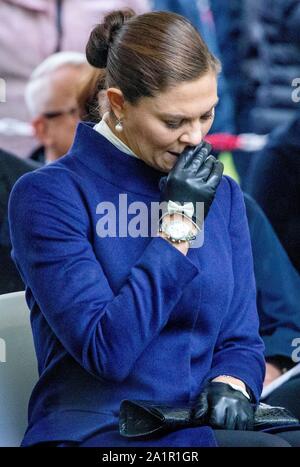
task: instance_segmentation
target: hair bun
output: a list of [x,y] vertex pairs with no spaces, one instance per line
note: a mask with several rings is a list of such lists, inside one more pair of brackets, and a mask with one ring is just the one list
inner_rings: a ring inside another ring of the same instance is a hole
[[86,48],[86,55],[88,63],[91,65],[98,68],[106,68],[109,49],[113,42],[118,32],[129,19],[135,16],[134,10],[129,9],[113,11],[105,17],[103,23],[99,24],[92,30]]

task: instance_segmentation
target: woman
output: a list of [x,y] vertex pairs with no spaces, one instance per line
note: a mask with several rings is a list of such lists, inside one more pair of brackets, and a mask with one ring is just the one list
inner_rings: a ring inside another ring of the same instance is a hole
[[[217,99],[217,76],[219,65],[190,23],[178,15],[160,12],[136,16],[130,11],[113,13],[94,29],[87,45],[87,58],[91,65],[105,69],[107,94],[110,111],[97,126],[79,125],[73,146],[68,154],[59,161],[22,178],[15,187],[10,202],[10,217],[14,259],[27,286],[26,297],[30,307],[40,378],[33,391],[29,406],[29,424],[22,446],[52,443],[57,446],[128,446],[132,445],[193,446],[213,446],[224,443],[222,435],[229,428],[242,430],[251,427],[253,417],[252,404],[259,400],[264,374],[263,344],[259,337],[251,254],[242,195],[237,185],[227,177],[221,179],[222,167],[209,153],[203,140],[212,123]],[[198,400],[200,394],[207,397],[210,409],[209,424],[222,430],[214,432],[210,426],[179,430],[155,440],[130,442],[118,434],[119,403],[124,399],[140,399],[181,404]],[[158,231],[158,222],[153,222],[152,205],[162,200],[168,204]],[[200,234],[205,230],[203,245],[190,249],[190,239]],[[197,211],[197,203],[204,203],[205,229]]]

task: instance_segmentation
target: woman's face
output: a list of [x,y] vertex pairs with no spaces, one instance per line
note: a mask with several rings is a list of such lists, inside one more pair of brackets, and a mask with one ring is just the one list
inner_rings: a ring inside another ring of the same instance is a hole
[[140,99],[136,105],[132,105],[125,101],[123,109],[123,132],[116,135],[140,158],[149,165],[162,172],[169,172],[176,162],[178,157],[187,146],[196,146],[201,142],[211,128],[214,118],[214,109],[218,101],[217,92],[217,78],[215,72],[210,72],[200,78],[192,81],[182,83],[152,98],[145,97]]

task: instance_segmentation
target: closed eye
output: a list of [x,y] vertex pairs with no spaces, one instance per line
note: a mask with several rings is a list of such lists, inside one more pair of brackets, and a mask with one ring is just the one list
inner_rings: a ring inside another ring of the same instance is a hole
[[201,118],[201,120],[204,120],[205,121],[210,119],[213,118],[214,114],[214,111],[212,111],[208,113],[203,115]]
[[[184,115],[180,115],[164,114],[162,116],[164,123],[167,128],[175,130],[180,128],[185,122],[189,122],[191,120],[185,118]],[[217,106],[219,99],[217,99],[217,100],[211,109],[201,116],[199,118],[200,121],[207,121],[213,118],[214,118],[215,112],[215,107]]]
[[[182,119],[184,120],[178,121],[165,121],[165,125],[170,129],[177,129],[184,124],[186,120]],[[208,113],[201,116],[200,119],[202,121],[206,121],[214,117],[214,110]]]
[[167,128],[172,129],[176,129],[181,128],[179,127],[183,124],[183,120],[179,122],[165,121],[165,126],[166,124]]

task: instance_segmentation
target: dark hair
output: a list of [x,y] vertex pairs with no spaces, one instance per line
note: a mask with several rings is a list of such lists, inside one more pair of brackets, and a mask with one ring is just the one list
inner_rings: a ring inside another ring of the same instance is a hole
[[112,12],[104,18],[104,22],[96,26],[91,33],[86,49],[87,59],[90,64],[99,68],[106,68],[106,74],[105,87],[117,87],[123,92],[124,98],[132,104],[136,103],[140,97],[153,97],[158,93],[163,91],[182,82],[197,79],[211,70],[217,73],[221,70],[220,62],[211,53],[196,29],[185,17],[169,12],[152,12],[136,16],[131,9]]

